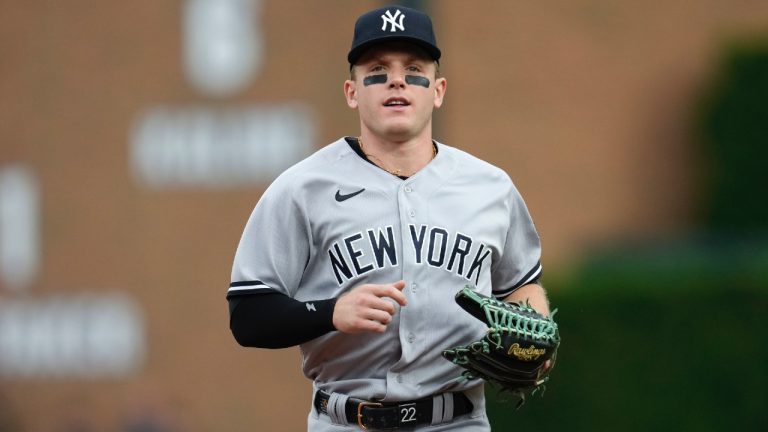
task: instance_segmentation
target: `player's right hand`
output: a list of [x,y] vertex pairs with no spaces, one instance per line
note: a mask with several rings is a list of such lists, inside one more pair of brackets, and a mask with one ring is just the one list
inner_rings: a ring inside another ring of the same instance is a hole
[[383,333],[396,311],[396,305],[389,298],[401,306],[406,306],[407,301],[402,291],[405,286],[405,281],[401,280],[392,284],[366,284],[358,286],[338,298],[336,302],[333,314],[333,324],[337,330],[346,333],[372,332]]

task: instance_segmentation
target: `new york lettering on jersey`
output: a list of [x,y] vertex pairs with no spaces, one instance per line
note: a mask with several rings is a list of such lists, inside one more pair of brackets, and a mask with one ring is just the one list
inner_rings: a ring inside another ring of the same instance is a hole
[[[445,269],[477,284],[482,267],[486,261],[490,261],[491,249],[467,235],[457,232],[450,232],[443,228],[424,225],[408,224],[408,235],[403,236],[410,241],[404,242],[404,247],[411,247],[416,261],[408,264],[417,265],[425,264],[432,267]],[[346,281],[384,267],[388,265],[393,267],[398,265],[398,255],[393,226],[368,229],[363,232],[355,232],[334,243],[328,250],[329,260],[337,282],[340,286]]]

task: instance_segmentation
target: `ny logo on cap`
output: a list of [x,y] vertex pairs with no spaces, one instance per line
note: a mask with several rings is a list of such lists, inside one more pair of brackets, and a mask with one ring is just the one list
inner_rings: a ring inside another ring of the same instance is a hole
[[[390,32],[394,32],[398,29],[404,32],[403,20],[405,16],[400,10],[396,10],[395,14],[393,16],[389,10],[387,10],[384,15],[380,15],[383,21],[383,23],[381,30],[385,31],[388,22],[390,25]],[[398,22],[394,21],[399,18]]]

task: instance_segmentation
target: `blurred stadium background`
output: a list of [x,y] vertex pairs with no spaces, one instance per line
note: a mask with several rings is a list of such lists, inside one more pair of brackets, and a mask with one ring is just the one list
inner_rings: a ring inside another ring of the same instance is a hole
[[[305,2],[260,0],[0,1],[0,432],[91,432],[303,431],[310,404],[310,383],[301,375],[298,350],[259,350],[239,348],[229,333],[225,296],[234,250],[251,209],[267,185],[282,169],[337,137],[358,133],[356,114],[345,107],[341,89],[348,70],[345,58],[356,16],[384,2],[332,0]],[[401,1],[433,15],[448,83],[447,101],[435,118],[436,139],[467,150],[507,170],[525,196],[543,239],[545,278],[563,330],[563,346],[547,392],[516,411],[490,388],[493,430],[761,430],[768,424],[766,317],[768,310],[768,174],[768,2],[755,0],[659,1]]]

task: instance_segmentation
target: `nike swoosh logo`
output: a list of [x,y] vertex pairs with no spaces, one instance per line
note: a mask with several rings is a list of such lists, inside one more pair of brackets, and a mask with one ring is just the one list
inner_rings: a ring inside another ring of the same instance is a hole
[[360,190],[349,194],[342,195],[339,189],[336,193],[335,196],[335,200],[338,202],[342,202],[354,197],[365,191],[365,188],[364,188]]

